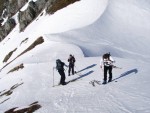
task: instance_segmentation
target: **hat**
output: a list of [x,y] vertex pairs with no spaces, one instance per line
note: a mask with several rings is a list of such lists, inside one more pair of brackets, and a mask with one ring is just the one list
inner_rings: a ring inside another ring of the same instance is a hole
[[57,59],[56,62],[61,62],[61,60],[59,59]]

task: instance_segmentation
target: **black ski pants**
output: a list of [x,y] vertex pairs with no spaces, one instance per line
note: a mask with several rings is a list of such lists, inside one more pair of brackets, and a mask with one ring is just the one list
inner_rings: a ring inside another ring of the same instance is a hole
[[65,75],[64,70],[58,70],[59,73],[61,77],[60,82],[60,84],[65,84],[65,79],[66,79]]
[[71,71],[73,76],[74,74],[74,64],[69,64],[68,76],[69,74],[70,76],[70,73]]
[[107,81],[107,73],[109,73],[109,80],[112,80],[112,66],[104,66],[104,81]]

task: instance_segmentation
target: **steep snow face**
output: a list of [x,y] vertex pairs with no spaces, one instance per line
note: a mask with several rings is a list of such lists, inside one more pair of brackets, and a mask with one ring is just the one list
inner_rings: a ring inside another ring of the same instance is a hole
[[150,22],[149,24],[150,16],[150,2],[145,0],[146,1],[136,0],[123,0],[125,1],[119,0],[111,0],[109,3],[108,7],[103,16],[96,22],[94,26],[97,26],[97,28],[99,31],[99,37],[100,39],[104,39],[108,41],[111,41],[113,47],[115,46],[112,51],[116,51],[121,52],[123,51],[130,55],[135,55],[139,56],[140,54],[144,56],[143,58],[148,58],[149,54],[150,56],[150,51],[147,51],[148,48],[150,48],[150,44],[149,46],[150,40],[149,38],[150,34]]
[[[140,53],[141,54],[146,55],[150,55],[150,52],[145,48],[150,48],[149,44],[150,42],[149,35],[150,37],[150,22],[149,24],[150,16],[150,2],[145,0],[146,1],[135,0],[129,1],[131,0],[123,0],[125,1],[119,0],[111,0],[107,9],[103,16],[96,24],[100,24],[98,28],[101,35],[99,36],[102,37],[104,39],[111,40],[111,42],[115,44],[120,47],[122,47],[119,49],[126,49],[131,51],[129,52],[133,52],[136,54]],[[118,39],[122,39],[122,42],[118,41]],[[128,44],[128,46],[127,47],[124,43]],[[146,4],[148,5],[143,5]]]
[[[68,43],[68,39],[72,34],[73,38],[79,37],[81,36],[82,38],[77,39],[76,44],[79,45],[86,54],[86,56],[90,56],[101,55],[107,51],[118,57],[124,57],[141,59],[143,60],[150,61],[150,51],[148,51],[148,48],[150,48],[150,37],[149,39],[150,33],[150,22],[149,24],[150,16],[150,2],[146,0],[145,1],[137,0],[110,0],[108,4],[107,8],[99,19],[93,24],[87,27],[82,28],[77,30],[69,31],[71,32],[62,33],[64,38]],[[56,33],[57,37],[60,35]],[[73,42],[70,39],[69,42]],[[83,46],[82,43],[86,43]]]
[[[37,35],[46,34],[58,33],[67,31],[83,27],[91,24],[97,20],[103,13],[107,6],[108,0],[82,0],[80,1],[75,3],[71,5],[67,6],[68,7],[61,10],[60,10],[53,14],[53,16],[49,15],[44,16],[41,17],[41,16],[38,17],[35,22],[28,26],[28,27],[29,28],[24,31],[29,32],[30,29],[34,29],[34,33],[37,37]],[[44,14],[45,15],[45,12],[43,12]],[[36,29],[35,27],[36,25]],[[32,34],[33,36],[33,33]]]

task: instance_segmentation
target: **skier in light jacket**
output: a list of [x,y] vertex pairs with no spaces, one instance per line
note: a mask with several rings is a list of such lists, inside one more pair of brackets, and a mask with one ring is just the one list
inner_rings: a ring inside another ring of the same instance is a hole
[[113,58],[111,57],[110,53],[107,53],[103,55],[100,61],[100,68],[103,68],[104,73],[104,77],[103,81],[104,79],[103,84],[106,84],[107,82],[107,72],[109,72],[109,78],[108,82],[111,82],[112,80],[112,73],[113,63],[115,62]]

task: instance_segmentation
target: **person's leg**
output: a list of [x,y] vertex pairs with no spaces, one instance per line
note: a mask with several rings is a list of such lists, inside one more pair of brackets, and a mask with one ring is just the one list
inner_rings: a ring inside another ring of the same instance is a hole
[[107,73],[108,67],[106,66],[104,66],[104,83],[103,81],[104,85],[107,81]]
[[71,66],[69,64],[68,76],[70,76]]
[[60,79],[60,83],[58,84],[62,84],[62,73],[59,69],[58,71],[61,77]]
[[74,75],[74,64],[72,67],[72,75]]
[[109,66],[109,81],[107,82],[111,82],[112,80],[112,66]]
[[61,71],[58,71],[61,77],[60,82],[60,84],[64,85],[65,83],[65,74],[63,70],[59,70]]
[[62,71],[62,85],[65,85],[66,84],[65,79],[66,79],[64,71]]

